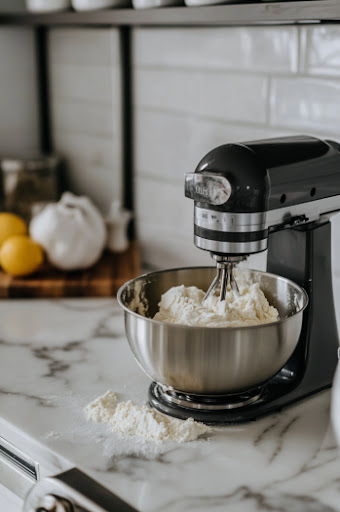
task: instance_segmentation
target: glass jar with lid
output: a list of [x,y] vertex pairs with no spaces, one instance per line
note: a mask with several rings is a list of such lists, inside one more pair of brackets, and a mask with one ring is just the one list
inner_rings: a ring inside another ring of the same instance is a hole
[[60,193],[60,174],[61,158],[55,155],[40,155],[30,158],[3,158],[0,160],[1,180],[1,193],[2,197],[1,206],[3,210],[15,213],[23,217],[26,221],[30,220],[32,213],[32,207],[34,203],[46,203],[58,200]]

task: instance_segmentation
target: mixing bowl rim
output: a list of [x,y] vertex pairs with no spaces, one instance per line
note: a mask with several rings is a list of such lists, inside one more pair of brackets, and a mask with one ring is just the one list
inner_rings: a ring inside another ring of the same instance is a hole
[[241,269],[245,271],[255,272],[259,274],[264,274],[271,277],[288,282],[290,284],[299,291],[300,291],[305,300],[303,305],[300,310],[296,312],[292,315],[272,322],[247,326],[225,327],[192,326],[188,325],[171,323],[163,321],[156,320],[152,318],[146,317],[128,308],[122,301],[121,296],[124,290],[133,283],[141,279],[146,277],[169,272],[185,270],[206,269],[216,269],[216,267],[210,266],[194,266],[190,267],[182,267],[160,270],[142,274],[128,281],[120,287],[117,293],[117,299],[119,304],[124,310],[126,312],[138,318],[158,325],[176,328],[184,328],[192,330],[205,328],[211,330],[227,330],[234,331],[237,329],[256,329],[265,327],[276,326],[301,313],[305,310],[309,302],[309,297],[305,289],[290,279],[273,273],[252,269]]

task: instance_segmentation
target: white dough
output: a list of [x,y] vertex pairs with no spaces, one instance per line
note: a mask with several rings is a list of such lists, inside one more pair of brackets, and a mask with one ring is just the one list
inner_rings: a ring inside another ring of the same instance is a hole
[[191,326],[210,327],[234,327],[258,325],[273,322],[279,319],[279,314],[276,308],[270,306],[259,284],[255,283],[245,287],[240,290],[240,295],[234,294],[233,290],[227,291],[225,301],[220,301],[218,296],[214,295],[210,296],[203,302],[205,292],[194,286],[186,287],[183,285],[170,288],[166,293],[162,295],[159,305],[159,311],[154,317],[155,320],[176,324]]

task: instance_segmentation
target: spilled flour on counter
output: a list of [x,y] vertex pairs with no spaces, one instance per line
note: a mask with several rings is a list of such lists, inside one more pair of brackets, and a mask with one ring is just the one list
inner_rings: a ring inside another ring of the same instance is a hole
[[203,302],[205,292],[194,286],[186,287],[183,285],[170,288],[167,292],[162,295],[159,305],[159,311],[154,317],[155,320],[161,321],[173,324],[178,324],[190,326],[209,327],[237,327],[257,325],[273,322],[279,320],[279,314],[276,308],[270,305],[258,283],[255,283],[250,285],[240,288],[240,294],[234,294],[233,290],[227,291],[225,300],[221,301],[217,295],[210,296]]
[[92,402],[85,408],[85,412],[87,419],[95,422],[107,423],[113,432],[120,434],[122,436],[138,436],[147,441],[152,441],[156,443],[160,443],[168,441],[174,441],[180,443],[193,441],[203,434],[212,432],[212,428],[202,423],[196,422],[192,417],[186,420],[182,420],[165,415],[149,407],[136,405],[133,401],[122,402],[118,402],[118,394],[109,389],[105,394],[99,397]]

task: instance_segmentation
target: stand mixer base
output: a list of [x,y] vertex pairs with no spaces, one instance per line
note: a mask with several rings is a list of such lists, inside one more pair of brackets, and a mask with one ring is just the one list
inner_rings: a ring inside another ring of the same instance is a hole
[[219,423],[225,424],[235,422],[233,418],[235,411],[247,406],[254,404],[261,400],[263,393],[262,387],[236,394],[220,395],[198,395],[175,392],[173,389],[166,388],[154,382],[150,385],[148,396],[149,404],[156,409],[161,412],[184,420],[191,417],[197,421],[214,424]]

